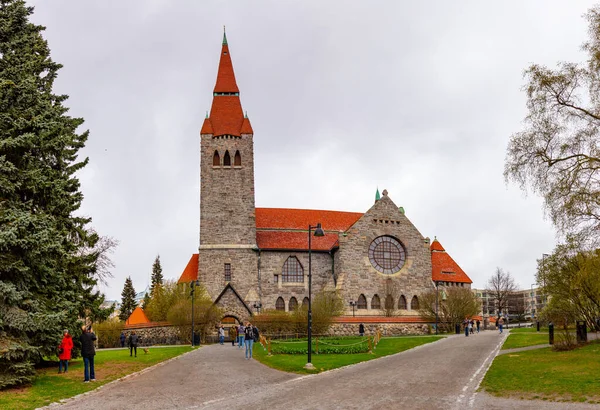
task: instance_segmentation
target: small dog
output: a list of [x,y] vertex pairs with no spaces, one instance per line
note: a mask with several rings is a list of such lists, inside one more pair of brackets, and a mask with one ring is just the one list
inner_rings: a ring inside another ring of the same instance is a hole
[[143,350],[145,354],[149,354],[149,348],[145,347],[144,349],[143,347]]

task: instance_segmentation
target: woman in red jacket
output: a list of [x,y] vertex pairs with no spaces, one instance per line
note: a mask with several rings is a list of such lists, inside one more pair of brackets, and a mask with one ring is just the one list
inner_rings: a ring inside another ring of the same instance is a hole
[[73,348],[73,343],[72,338],[68,330],[65,329],[63,338],[58,348],[59,350],[59,375],[62,371],[63,364],[64,366],[64,373],[68,372],[68,362],[71,358],[71,352]]

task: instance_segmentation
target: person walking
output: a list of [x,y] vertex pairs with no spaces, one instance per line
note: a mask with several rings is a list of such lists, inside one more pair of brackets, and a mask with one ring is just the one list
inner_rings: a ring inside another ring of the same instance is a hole
[[124,332],[121,332],[120,337],[120,343],[122,348],[126,346],[125,345],[126,337]]
[[469,335],[469,322],[466,318],[463,322],[464,330],[465,332],[465,336],[468,337]]
[[245,339],[245,348],[246,346],[245,354],[245,358],[248,360],[252,359],[252,352],[255,335],[254,333],[254,329],[251,323],[247,322],[245,327],[245,331],[244,335]]
[[73,343],[72,338],[67,329],[65,329],[63,333],[63,339],[58,347],[59,351],[59,369],[58,373],[60,374],[62,371],[63,366],[64,368],[64,373],[68,373],[68,363],[71,358],[71,352],[73,348]]
[[133,332],[131,334],[129,338],[130,358],[134,353],[134,357],[137,357],[137,349],[139,341],[139,338],[135,331],[131,331]]
[[479,318],[476,322],[476,328],[478,334],[480,331],[480,321]]
[[245,336],[244,337],[245,332],[245,328],[243,324],[241,322],[237,329],[238,333],[238,348],[241,349],[244,344],[244,340]]
[[219,342],[222,346],[224,343],[224,335],[225,337],[224,327],[222,326],[221,325],[218,331],[219,341]]
[[229,329],[229,338],[230,336],[232,346],[235,346],[235,344],[237,340],[237,327],[235,326],[231,326]]
[[364,336],[365,332],[364,324],[362,323],[360,323],[359,326],[359,334],[362,338]]
[[81,347],[81,354],[84,361],[84,383],[87,383],[91,381],[96,381],[95,376],[94,361],[95,351],[94,342],[97,338],[92,329],[91,326],[82,326],[82,333],[80,337]]
[[469,332],[470,334],[474,334],[473,328],[474,322],[472,319],[469,322],[468,327],[469,325]]
[[504,319],[501,317],[500,317],[497,322],[499,330],[499,334],[502,334],[503,332]]

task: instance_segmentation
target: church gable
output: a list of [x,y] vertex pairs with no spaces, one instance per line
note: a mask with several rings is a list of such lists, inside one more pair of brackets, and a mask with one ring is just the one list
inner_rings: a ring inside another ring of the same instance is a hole
[[243,320],[248,317],[252,316],[252,312],[249,306],[244,301],[230,283],[228,283],[220,294],[215,300],[214,305],[224,310],[224,316],[232,316],[236,317],[240,320]]

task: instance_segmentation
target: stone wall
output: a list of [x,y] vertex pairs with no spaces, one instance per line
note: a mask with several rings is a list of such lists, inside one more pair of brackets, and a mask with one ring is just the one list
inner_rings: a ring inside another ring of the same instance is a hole
[[160,326],[147,326],[136,328],[134,326],[124,329],[127,340],[134,330],[140,339],[140,346],[165,345],[170,345],[189,344],[191,341],[191,335],[187,333],[187,336],[180,336],[180,332],[176,326],[168,325],[164,325]]
[[[374,335],[379,330],[381,331],[383,336],[419,335],[430,334],[430,326],[427,324],[403,323],[365,323],[364,326],[366,335]],[[359,335],[359,324],[355,323],[335,323],[329,328],[329,333],[336,336],[344,336]]]

